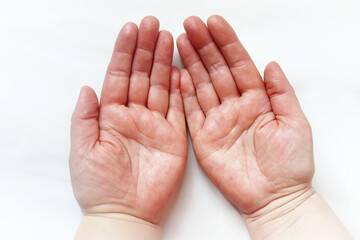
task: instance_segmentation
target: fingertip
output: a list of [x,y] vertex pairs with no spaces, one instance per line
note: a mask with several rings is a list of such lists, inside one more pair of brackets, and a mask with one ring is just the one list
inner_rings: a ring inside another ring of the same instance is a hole
[[193,88],[193,84],[189,73],[186,69],[182,69],[180,72],[180,86],[181,94],[184,96],[186,96],[192,92]]
[[160,32],[157,39],[155,54],[154,58],[154,62],[160,62],[166,66],[171,67],[172,60],[174,49],[174,45],[173,38],[170,32],[166,31],[160,31]]
[[[218,46],[222,47],[236,42],[238,41],[238,38],[234,30],[230,24],[222,17],[218,15],[214,15],[210,17],[209,17],[207,21],[207,25],[210,33],[216,42]],[[237,56],[233,52],[232,56]]]
[[172,68],[170,88],[170,92],[171,92],[169,100],[169,109],[167,115],[167,119],[172,125],[178,129],[182,130],[185,134],[186,133],[186,129],[183,103],[179,87],[180,83],[180,73],[178,69],[174,66]]
[[142,22],[148,22],[159,23],[159,22],[158,18],[152,15],[147,15],[149,16],[145,16],[142,20]]
[[[226,33],[227,35],[229,34],[233,34],[232,28],[228,22],[222,17],[218,15],[211,15],[207,20],[207,24],[209,31],[213,33],[217,32],[222,35]],[[230,33],[229,31],[230,29]]]
[[79,148],[77,147],[91,149],[87,147],[93,146],[94,142],[98,139],[99,127],[98,123],[99,111],[99,106],[97,97],[95,91],[91,87],[87,86],[83,86],[80,91],[79,98],[74,111],[71,118],[71,141],[72,147]]
[[125,35],[129,35],[134,34],[132,33],[138,30],[138,28],[137,24],[133,23],[135,22],[128,22],[126,23],[125,23],[121,29],[121,33],[122,31]]
[[173,47],[174,45],[173,41],[174,42],[172,34],[168,31],[167,30],[163,30],[159,32],[159,36],[158,39],[162,41],[163,41],[163,43],[167,45],[168,47],[169,45]]
[[78,102],[82,104],[85,103],[89,102],[92,103],[96,101],[97,104],[97,97],[95,91],[89,86],[85,85],[81,87],[79,95],[79,99]]
[[164,36],[169,39],[173,40],[173,36],[172,35],[169,31],[165,30],[161,30],[159,34]]
[[184,27],[187,32],[192,30],[196,29],[196,27],[200,24],[204,24],[204,23],[199,17],[195,16],[191,16],[187,18],[186,18],[183,23],[183,25]]
[[187,33],[182,33],[182,34],[178,36],[177,41],[176,40],[177,47],[179,51],[180,56],[183,58],[187,56],[192,52],[194,52],[190,50],[193,48],[193,47],[188,37]]
[[127,22],[129,23],[124,24],[118,34],[115,45],[114,52],[123,51],[123,52],[132,53],[135,48],[137,38],[138,34],[138,27],[135,23],[131,22]]
[[86,85],[83,85],[80,90],[80,95],[84,93],[89,91],[93,91],[93,90],[90,86]]
[[225,20],[222,16],[218,15],[214,14],[216,15],[211,15],[207,20],[207,24],[210,25],[208,24],[212,25],[210,24],[215,24],[219,22],[225,21]]
[[192,56],[197,53],[189,38],[187,34],[188,33],[182,33],[177,39],[177,47],[182,60],[186,60],[187,57]]
[[192,19],[196,17],[194,16],[190,16],[184,19],[186,20],[183,21],[183,25],[185,29],[186,24],[187,25],[192,21],[194,20]]
[[178,68],[176,66],[172,66],[172,76],[171,74],[172,78],[175,78],[179,80],[180,76],[180,72]]
[[159,29],[160,22],[159,21],[156,17],[150,15],[145,17],[144,17],[141,22],[140,25],[141,26],[145,28],[155,28]]
[[271,64],[272,66],[274,64],[279,66],[278,62],[277,62],[273,60],[274,61],[269,62],[268,66],[269,65]]
[[180,72],[180,78],[181,82],[182,80],[186,81],[186,80],[190,79],[190,75],[188,71],[186,69],[182,69],[178,72]]
[[131,41],[136,41],[137,36],[138,32],[138,27],[135,23],[131,22],[127,22],[129,23],[124,24],[120,31],[119,32],[117,39],[117,44],[121,44],[122,43],[118,41],[124,41],[124,39],[127,39]]
[[140,24],[138,34],[139,35],[137,40],[136,47],[153,53],[154,50],[159,36],[159,23],[158,19],[152,16],[148,16],[143,18]]
[[171,89],[172,91],[180,88],[180,73],[177,67],[173,66],[172,68],[171,75]]
[[180,90],[182,99],[187,122],[191,136],[194,137],[201,128],[205,120],[205,116],[200,106],[198,99],[197,100],[195,89],[190,75],[186,69],[182,69],[180,72]]
[[98,111],[97,113],[98,105],[99,105],[97,96],[94,90],[90,87],[85,85],[81,88],[76,106],[72,116],[72,120],[77,119],[84,119],[97,117]]
[[277,69],[281,69],[280,65],[275,61],[270,61],[272,62],[269,62],[265,68],[265,72],[266,71]]
[[304,117],[300,106],[293,88],[278,63],[273,61],[266,66],[264,74],[264,81],[267,93],[270,99],[271,104],[273,111],[276,116],[299,116]]
[[272,61],[266,65],[264,72],[264,80],[265,84],[268,83],[269,80],[281,78],[286,78],[285,75],[280,66],[276,61]]
[[187,34],[186,33],[182,33],[177,37],[176,42],[177,46],[182,46],[185,38],[188,36],[186,36]]
[[180,72],[181,76],[186,76],[190,77],[190,76],[189,72],[185,69],[181,69]]

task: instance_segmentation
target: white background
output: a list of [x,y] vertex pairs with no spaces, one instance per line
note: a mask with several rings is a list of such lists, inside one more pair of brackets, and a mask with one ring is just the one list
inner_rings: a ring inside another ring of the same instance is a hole
[[[81,86],[85,84],[92,86],[99,93],[115,39],[120,28],[127,20],[139,23],[142,17],[148,15],[158,16],[162,29],[168,29],[175,37],[183,31],[182,22],[187,16],[196,15],[204,19],[215,13],[223,15],[233,26],[261,72],[269,61],[278,60],[294,87],[313,129],[316,167],[314,187],[328,202],[355,238],[360,239],[360,176],[359,172],[360,164],[360,32],[360,2],[347,0],[329,1],[250,0],[218,1],[209,0],[203,1],[190,0],[176,1],[155,0],[149,1],[89,1],[64,0],[60,1],[38,0],[26,1],[0,0],[0,208],[0,239],[72,239],[81,218],[80,210],[73,196],[69,178],[68,163],[70,117]],[[189,159],[184,180],[167,212],[164,227],[164,240],[193,239],[249,239],[248,235],[241,217],[202,173],[190,147]],[[178,54],[175,49],[174,64],[181,67]]]

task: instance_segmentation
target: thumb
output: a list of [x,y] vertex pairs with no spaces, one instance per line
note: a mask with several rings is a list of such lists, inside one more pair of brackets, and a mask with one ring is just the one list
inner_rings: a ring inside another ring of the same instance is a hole
[[99,117],[99,107],[98,100],[96,94],[92,88],[87,86],[83,86],[81,90],[71,121],[71,144],[72,148],[79,149],[85,149],[89,150],[96,142],[98,140],[99,132],[98,115]]
[[264,74],[264,82],[270,101],[273,111],[276,117],[281,116],[297,117],[303,115],[300,105],[293,89],[282,70],[279,65],[275,62],[271,62],[266,66]]

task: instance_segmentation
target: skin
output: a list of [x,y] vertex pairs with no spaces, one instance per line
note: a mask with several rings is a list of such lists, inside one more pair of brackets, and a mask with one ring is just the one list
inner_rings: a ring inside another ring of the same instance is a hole
[[313,149],[311,128],[302,110],[292,87],[278,64],[273,61],[266,66],[263,80],[256,67],[229,24],[222,17],[214,15],[209,18],[206,25],[197,17],[189,17],[184,22],[185,34],[180,35],[177,40],[178,49],[186,69],[181,71],[181,90],[187,122],[196,156],[205,173],[230,201],[237,207],[245,221],[251,238],[255,240],[272,239],[353,239],[325,201],[312,189],[311,182],[314,172]]
[[293,193],[302,194],[311,190],[311,181],[314,170],[311,128],[300,107],[299,103],[291,86],[277,63],[273,62],[266,67],[263,81],[256,67],[229,24],[221,16],[213,16],[208,19],[206,26],[198,17],[189,17],[184,22],[185,34],[180,35],[177,40],[178,49],[186,69],[181,71],[181,91],[184,103],[186,117],[195,153],[200,164],[207,175],[232,203],[236,205],[243,214],[251,214],[266,206],[274,200]]
[[187,145],[186,130],[182,100],[179,87],[179,71],[172,66],[173,46],[173,39],[170,33],[166,31],[159,32],[159,21],[153,16],[143,18],[139,28],[133,23],[128,23],[123,26],[116,41],[113,54],[105,78],[101,94],[100,106],[94,90],[89,87],[83,87],[72,118],[71,135],[70,171],[74,194],[85,216],[100,214],[115,213],[128,215],[158,225],[164,210],[182,178],[187,157]]
[[153,17],[145,17],[138,28],[134,23],[125,24],[119,34],[105,78],[99,104],[95,92],[89,87],[83,87],[72,118],[71,135],[70,170],[74,193],[84,215],[75,239],[131,239],[136,240],[149,239],[161,239],[160,217],[183,176],[187,155],[185,115],[196,155],[204,171],[214,183],[239,210],[245,220],[251,239],[352,239],[325,201],[311,188],[311,181],[314,171],[311,128],[302,111],[293,89],[277,63],[273,62],[266,67],[263,80],[254,64],[229,24],[221,16],[211,16],[206,25],[198,17],[190,17],[184,21],[186,33],[178,36],[177,45],[185,67],[181,72],[172,66],[173,40],[171,34],[165,31],[159,32],[159,21]]

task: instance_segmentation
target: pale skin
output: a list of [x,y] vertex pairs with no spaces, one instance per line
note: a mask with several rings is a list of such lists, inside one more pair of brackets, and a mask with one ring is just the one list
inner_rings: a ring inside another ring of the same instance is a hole
[[351,237],[326,203],[312,188],[311,182],[314,171],[311,128],[287,79],[277,63],[273,62],[266,67],[263,79],[229,24],[221,16],[211,16],[206,24],[196,17],[189,17],[184,22],[185,33],[178,37],[177,46],[185,68],[180,72],[172,66],[173,42],[171,34],[165,31],[159,32],[159,21],[153,17],[145,17],[139,27],[132,23],[125,24],[119,34],[104,82],[99,105],[95,92],[89,87],[82,88],[72,119],[72,139],[70,159],[70,167],[74,194],[85,215],[75,239],[146,239],[161,239],[161,216],[181,180],[187,157],[185,115],[196,156],[205,173],[222,192],[238,209],[245,221],[252,239],[351,239]]
[[[172,66],[173,46],[173,39],[170,33],[165,31],[159,32],[159,21],[153,17],[145,17],[138,28],[134,23],[125,24],[118,36],[110,63],[104,81],[99,105],[95,92],[89,87],[82,88],[72,119],[70,166],[74,194],[84,214],[84,219],[77,235],[77,239],[97,239],[94,232],[111,231],[115,228],[108,229],[109,224],[102,225],[98,223],[102,219],[118,221],[115,225],[129,225],[129,221],[138,225],[132,233],[126,233],[117,228],[115,234],[134,234],[131,239],[142,239],[143,234],[137,228],[145,228],[146,234],[155,238],[159,237],[161,215],[182,177],[187,157],[187,143],[185,122],[182,99],[180,94],[179,71]],[[94,224],[98,229],[85,227]],[[130,227],[126,226],[123,231],[129,231]]]
[[186,117],[193,146],[196,156],[205,173],[222,192],[238,209],[245,221],[252,239],[352,239],[349,234],[326,203],[313,189],[311,183],[314,172],[312,137],[310,125],[301,109],[294,91],[278,64],[273,62],[266,67],[263,79],[230,25],[221,16],[211,16],[206,24],[196,17],[190,17],[184,21],[185,34],[180,35],[177,40],[177,46],[185,67],[181,72],[181,89]]

